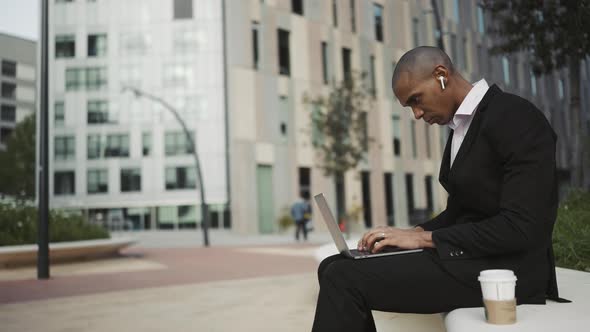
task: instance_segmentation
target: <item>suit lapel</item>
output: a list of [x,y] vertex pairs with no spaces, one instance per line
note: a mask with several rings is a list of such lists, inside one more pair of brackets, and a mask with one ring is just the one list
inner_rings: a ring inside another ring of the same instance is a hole
[[[482,121],[483,115],[493,97],[502,91],[494,84],[489,89],[481,101],[476,110],[476,112],[463,141],[456,156],[452,166],[449,171],[449,173],[456,169],[459,164],[464,160],[467,155],[477,136]],[[449,165],[451,161],[446,161],[447,165]]]
[[439,181],[448,193],[449,192],[448,181],[449,174],[450,168],[450,162],[451,146],[453,134],[453,130],[451,130],[448,137],[446,145],[444,151],[440,169],[439,177]]

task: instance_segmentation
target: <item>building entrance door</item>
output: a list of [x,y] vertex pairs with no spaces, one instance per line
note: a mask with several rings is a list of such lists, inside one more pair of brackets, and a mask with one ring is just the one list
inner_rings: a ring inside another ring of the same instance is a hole
[[258,208],[259,230],[260,233],[272,233],[274,229],[274,205],[272,183],[272,166],[262,165],[258,165],[257,170],[257,180],[258,202]]

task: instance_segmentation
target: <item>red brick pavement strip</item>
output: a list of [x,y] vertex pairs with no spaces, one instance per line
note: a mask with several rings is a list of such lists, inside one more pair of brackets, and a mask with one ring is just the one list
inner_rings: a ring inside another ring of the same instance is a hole
[[[218,247],[216,248],[187,248],[161,249],[131,248],[123,252],[124,255],[139,256],[143,259],[160,263],[166,265],[166,269],[149,270],[101,274],[68,276],[52,278],[48,280],[28,280],[0,281],[0,304],[12,303],[61,297],[127,290],[215,281],[241,279],[265,276],[283,275],[316,271],[317,263],[312,257],[277,255],[239,251],[238,247]],[[294,250],[311,247],[285,245],[280,248],[290,248]]]

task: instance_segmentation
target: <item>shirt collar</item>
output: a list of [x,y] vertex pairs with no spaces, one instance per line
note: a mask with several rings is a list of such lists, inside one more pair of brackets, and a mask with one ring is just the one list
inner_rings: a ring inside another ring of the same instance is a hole
[[452,130],[456,130],[463,123],[465,119],[473,115],[475,110],[487,92],[489,88],[488,84],[485,79],[481,79],[480,81],[476,82],[466,96],[448,125]]

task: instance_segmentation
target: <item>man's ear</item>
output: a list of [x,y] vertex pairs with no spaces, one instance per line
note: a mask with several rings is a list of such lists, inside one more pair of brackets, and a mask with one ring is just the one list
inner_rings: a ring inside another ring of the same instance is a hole
[[447,68],[445,66],[441,65],[437,65],[433,71],[432,76],[437,82],[439,81],[441,76],[443,77],[445,82],[448,80],[449,76],[449,72]]

